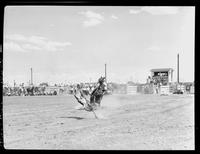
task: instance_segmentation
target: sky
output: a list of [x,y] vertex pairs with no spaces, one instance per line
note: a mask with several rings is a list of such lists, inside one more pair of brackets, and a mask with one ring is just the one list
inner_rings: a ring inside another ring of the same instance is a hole
[[174,68],[173,81],[177,82],[177,54],[179,53],[180,69],[180,82],[194,82],[194,43],[195,21],[195,7],[178,7],[172,6],[172,7],[122,6],[7,6],[5,9],[4,23],[3,56],[3,82],[13,85],[14,79],[16,83],[28,83],[31,77],[29,68],[33,68],[33,83],[38,84],[43,82],[54,83],[65,83],[67,84],[81,82],[96,82],[100,76],[104,76],[104,65],[107,64],[107,78],[108,82],[114,82],[125,83],[129,81],[145,83],[151,69],[160,68]]

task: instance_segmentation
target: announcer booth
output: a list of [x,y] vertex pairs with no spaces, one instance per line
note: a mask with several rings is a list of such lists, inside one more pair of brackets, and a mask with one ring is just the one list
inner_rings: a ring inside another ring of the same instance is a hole
[[160,69],[152,69],[151,72],[151,76],[153,80],[161,82],[162,85],[167,85],[173,81],[173,69],[171,68],[162,68]]
[[151,77],[154,82],[155,83],[159,83],[160,85],[160,94],[167,94],[171,93],[171,90],[170,83],[174,82],[173,81],[173,71],[175,71],[171,68],[161,68],[159,69],[151,69]]

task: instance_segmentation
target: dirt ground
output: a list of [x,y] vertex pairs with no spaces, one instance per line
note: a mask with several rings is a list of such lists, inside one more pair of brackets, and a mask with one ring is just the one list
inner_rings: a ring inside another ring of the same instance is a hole
[[40,96],[12,97],[3,97],[3,115],[4,147],[7,149],[64,149],[109,150],[177,150],[181,149],[186,150],[194,149],[194,95],[172,95],[168,96],[152,95],[147,94],[145,95],[108,95],[103,97],[102,104],[102,108],[96,112],[100,119],[95,119],[93,114],[94,113],[76,109],[77,103],[73,96]]

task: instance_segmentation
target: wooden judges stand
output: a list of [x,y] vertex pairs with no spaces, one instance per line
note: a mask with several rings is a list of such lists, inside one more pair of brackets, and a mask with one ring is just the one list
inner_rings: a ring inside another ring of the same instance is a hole
[[173,86],[172,88],[171,84],[173,80],[173,69],[171,68],[161,68],[157,69],[152,69],[151,72],[151,77],[155,86],[154,87],[156,88],[155,92],[160,94],[163,95],[167,95],[173,93]]

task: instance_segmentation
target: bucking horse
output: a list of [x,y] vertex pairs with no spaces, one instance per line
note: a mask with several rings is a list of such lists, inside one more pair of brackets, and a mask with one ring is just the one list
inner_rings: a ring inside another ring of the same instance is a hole
[[99,109],[101,105],[101,101],[102,99],[104,94],[106,93],[107,87],[105,79],[105,77],[100,77],[97,83],[96,88],[91,92],[89,100],[88,97],[87,99],[80,85],[78,83],[77,86],[74,90],[73,95],[74,93],[74,96],[78,102],[79,103],[81,104],[84,110],[91,112],[93,112],[95,116],[95,118],[98,118],[95,113],[94,111],[98,109],[98,107]]

